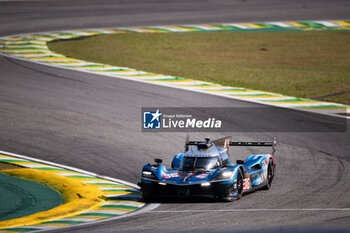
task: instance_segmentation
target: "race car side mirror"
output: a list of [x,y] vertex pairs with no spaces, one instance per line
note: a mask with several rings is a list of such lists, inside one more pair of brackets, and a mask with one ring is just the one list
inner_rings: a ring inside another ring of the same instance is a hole
[[154,162],[158,164],[157,165],[161,164],[163,161],[164,160],[156,158],[155,160],[154,158]]

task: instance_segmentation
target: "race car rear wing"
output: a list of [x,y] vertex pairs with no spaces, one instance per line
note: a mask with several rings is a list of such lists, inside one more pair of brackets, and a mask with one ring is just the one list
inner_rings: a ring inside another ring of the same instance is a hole
[[[244,146],[263,147],[272,147],[273,150],[271,154],[273,155],[275,153],[277,145],[277,139],[278,138],[274,137],[272,142],[243,142],[231,141],[232,137],[228,136],[223,138],[217,139],[213,141],[212,142],[217,146],[218,146],[222,147],[225,151],[229,152],[228,151],[229,146]],[[188,151],[190,146],[196,146],[201,143],[210,143],[210,138],[206,137],[204,141],[189,141],[189,137],[187,134],[186,138],[185,147],[185,152]]]
[[272,156],[275,152],[277,147],[277,137],[274,137],[272,142],[235,142],[231,141],[229,142],[229,146],[246,146],[263,147],[272,147]]

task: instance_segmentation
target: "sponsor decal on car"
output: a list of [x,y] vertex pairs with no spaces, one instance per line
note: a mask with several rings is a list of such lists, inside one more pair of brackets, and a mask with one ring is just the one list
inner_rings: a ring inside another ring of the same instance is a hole
[[165,174],[163,172],[162,177],[165,179],[179,177],[181,176],[177,173],[175,173]]
[[196,178],[198,178],[202,179],[206,178],[209,174],[203,173],[204,174],[197,175]]

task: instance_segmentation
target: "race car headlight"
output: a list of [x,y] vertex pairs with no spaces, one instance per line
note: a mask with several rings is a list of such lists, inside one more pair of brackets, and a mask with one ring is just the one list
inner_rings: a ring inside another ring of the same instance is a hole
[[217,176],[216,180],[228,180],[233,178],[234,172],[232,171],[225,171],[223,172],[219,175]]
[[155,175],[150,171],[142,171],[142,177],[146,178],[155,179],[156,179]]
[[148,171],[144,171],[142,172],[143,176],[148,176],[152,175],[152,172]]
[[233,175],[233,171],[226,171],[222,173],[222,176],[226,178],[231,178]]

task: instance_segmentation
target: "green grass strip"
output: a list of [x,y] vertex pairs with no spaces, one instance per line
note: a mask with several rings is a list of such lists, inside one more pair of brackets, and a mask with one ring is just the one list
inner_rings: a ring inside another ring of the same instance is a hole
[[56,37],[52,35],[48,34],[35,34],[32,36],[36,37],[40,37],[38,38],[43,37],[44,37],[52,39],[56,39]]
[[218,24],[214,24],[213,26],[218,27],[220,31],[231,31],[232,29],[237,30],[235,29],[239,29],[239,28],[232,26]]
[[49,50],[45,47],[6,47],[3,49],[10,50],[34,50],[38,49],[43,50],[43,49],[45,50]]
[[78,37],[82,36],[77,34],[65,32],[58,32],[54,34],[65,36]]
[[174,78],[167,78],[169,79],[165,78],[167,79],[162,78],[158,79],[145,79],[148,81],[174,81],[187,80],[184,78],[180,78],[176,77]]
[[[204,88],[201,90],[212,90],[205,87],[213,87],[218,85],[216,84],[178,84],[179,86],[184,87],[189,87],[200,88]],[[195,79],[194,81],[196,81]]]
[[105,65],[91,64],[92,65],[87,65],[75,66],[75,68],[92,68],[101,67],[105,67]]
[[38,170],[51,171],[62,171],[69,172],[69,170],[61,169],[62,168],[57,168],[51,167],[53,168],[47,167],[40,167],[42,168],[38,167],[40,168],[34,168]]
[[281,29],[281,27],[277,25],[268,24],[264,23],[260,23],[256,25],[262,26],[266,28],[276,28]]
[[[134,34],[139,32],[136,32],[131,29],[121,29],[121,32],[122,31],[128,34],[131,33],[129,34]],[[120,30],[116,29],[113,29],[117,32],[120,31]]]
[[45,44],[40,44],[34,43],[30,41],[24,41],[21,43],[7,43],[7,45],[16,46],[18,46],[31,45],[35,46],[39,45],[43,45]]
[[190,30],[187,32],[198,32],[205,31],[203,29],[195,27],[189,26],[177,26],[178,28],[186,30]]
[[84,32],[87,33],[93,33],[97,35],[98,34],[104,34],[106,33],[96,30],[79,30],[84,33]]
[[311,102],[318,102],[320,101],[315,101],[306,99],[302,99],[296,98],[295,99],[291,99],[279,100],[262,100],[265,102],[287,102],[285,103],[292,102],[306,102],[304,101]]
[[[284,28],[266,23],[256,24],[265,28],[254,29],[235,29],[229,26],[221,27],[220,33],[215,30],[204,30],[200,33],[133,33],[106,35],[91,37],[77,41],[66,41],[49,43],[50,48],[58,52],[81,60],[132,68],[137,70],[189,79],[211,82],[208,86],[218,84],[235,87],[244,87],[253,90],[260,90],[300,98],[308,98],[312,96],[322,96],[330,93],[343,91],[345,87],[349,85],[349,58],[350,50],[349,39],[350,33],[345,30],[346,26],[337,28],[325,27],[320,24],[313,24],[315,27],[307,26],[312,24],[303,24],[294,27]],[[350,98],[345,96],[336,101],[344,103],[350,103]],[[171,81],[171,79],[165,80],[160,77],[159,81]],[[315,30],[318,32],[308,32],[302,30]],[[155,78],[146,81],[157,82]],[[232,29],[236,32],[223,32]],[[201,86],[188,84],[190,86],[199,87]],[[196,28],[193,24],[190,28]],[[341,29],[345,31],[335,31]]]
[[12,228],[0,229],[0,231],[11,232],[11,231],[18,232],[27,232],[41,230],[40,228],[25,228],[15,227],[17,228]]
[[324,25],[312,22],[298,22],[305,25],[309,27],[320,28],[326,27]]
[[117,72],[122,71],[120,72],[127,71],[131,71],[127,69],[109,69],[107,70],[91,70],[89,71],[103,72]]
[[134,210],[139,209],[139,207],[132,206],[118,205],[104,205],[100,207],[103,208],[119,208],[123,209]]
[[62,220],[56,220],[52,221],[44,222],[42,224],[52,223],[65,224],[78,224],[85,223],[85,221],[78,221]]
[[[56,64],[65,64],[63,63],[73,64],[80,63],[79,61],[75,62],[76,61],[66,60],[59,60],[55,61],[51,60],[42,60],[39,62],[54,64],[58,63]],[[66,67],[70,67],[72,66],[68,66]]]
[[128,74],[130,75],[126,74],[123,74],[123,76],[131,76],[129,77],[136,76],[134,77],[141,76],[154,76],[158,74],[150,73],[146,73],[144,74]]
[[104,217],[112,217],[117,216],[120,214],[115,214],[99,213],[83,213],[76,216],[89,216]]
[[1,162],[5,162],[9,163],[14,162],[29,162],[26,160],[20,160],[6,159],[0,159]]
[[59,33],[55,33],[55,35],[58,39],[59,37],[57,36],[69,37],[66,39],[73,39],[79,37],[80,37],[80,35],[76,35],[69,33],[57,32]]
[[[27,52],[21,53],[23,52],[19,53],[15,53],[13,54],[18,56],[25,55],[32,55],[30,54],[35,53],[35,55],[44,55],[49,56],[53,56],[55,55],[47,55],[47,54],[46,50],[45,52],[41,51],[35,51],[31,52]],[[56,57],[61,57],[63,56],[54,56]]]
[[[173,32],[167,29],[159,28],[147,27],[143,28],[146,29],[148,29],[156,31],[159,31],[161,33],[168,33]],[[141,27],[140,29],[142,29]]]
[[[52,58],[65,58],[65,57],[50,55],[46,55],[44,56],[27,56],[24,58],[33,59],[37,59]],[[18,55],[19,57],[22,55]]]
[[230,94],[230,96],[247,96],[258,97],[262,97],[275,96],[274,94]]
[[[317,106],[300,106],[296,108],[316,108],[314,109],[321,108],[330,108],[330,109],[334,108],[338,109],[342,109],[346,110],[346,107],[348,106],[343,107],[345,106],[333,105],[321,105]],[[348,107],[350,107],[349,105]]]
[[160,28],[146,27],[144,28],[147,29],[153,30],[157,32],[164,33],[170,33],[171,31],[167,29]]
[[141,200],[141,196],[139,197],[130,197],[124,196],[120,195],[122,196],[111,197],[107,197],[107,200],[126,200],[139,201]]
[[187,26],[183,28],[187,29],[191,29],[195,31],[192,32],[203,32],[207,30],[194,26]]
[[[254,90],[250,90],[242,88],[224,88],[222,89],[214,89],[213,92],[218,92],[233,91],[252,91]],[[206,90],[205,88],[204,90]]]

